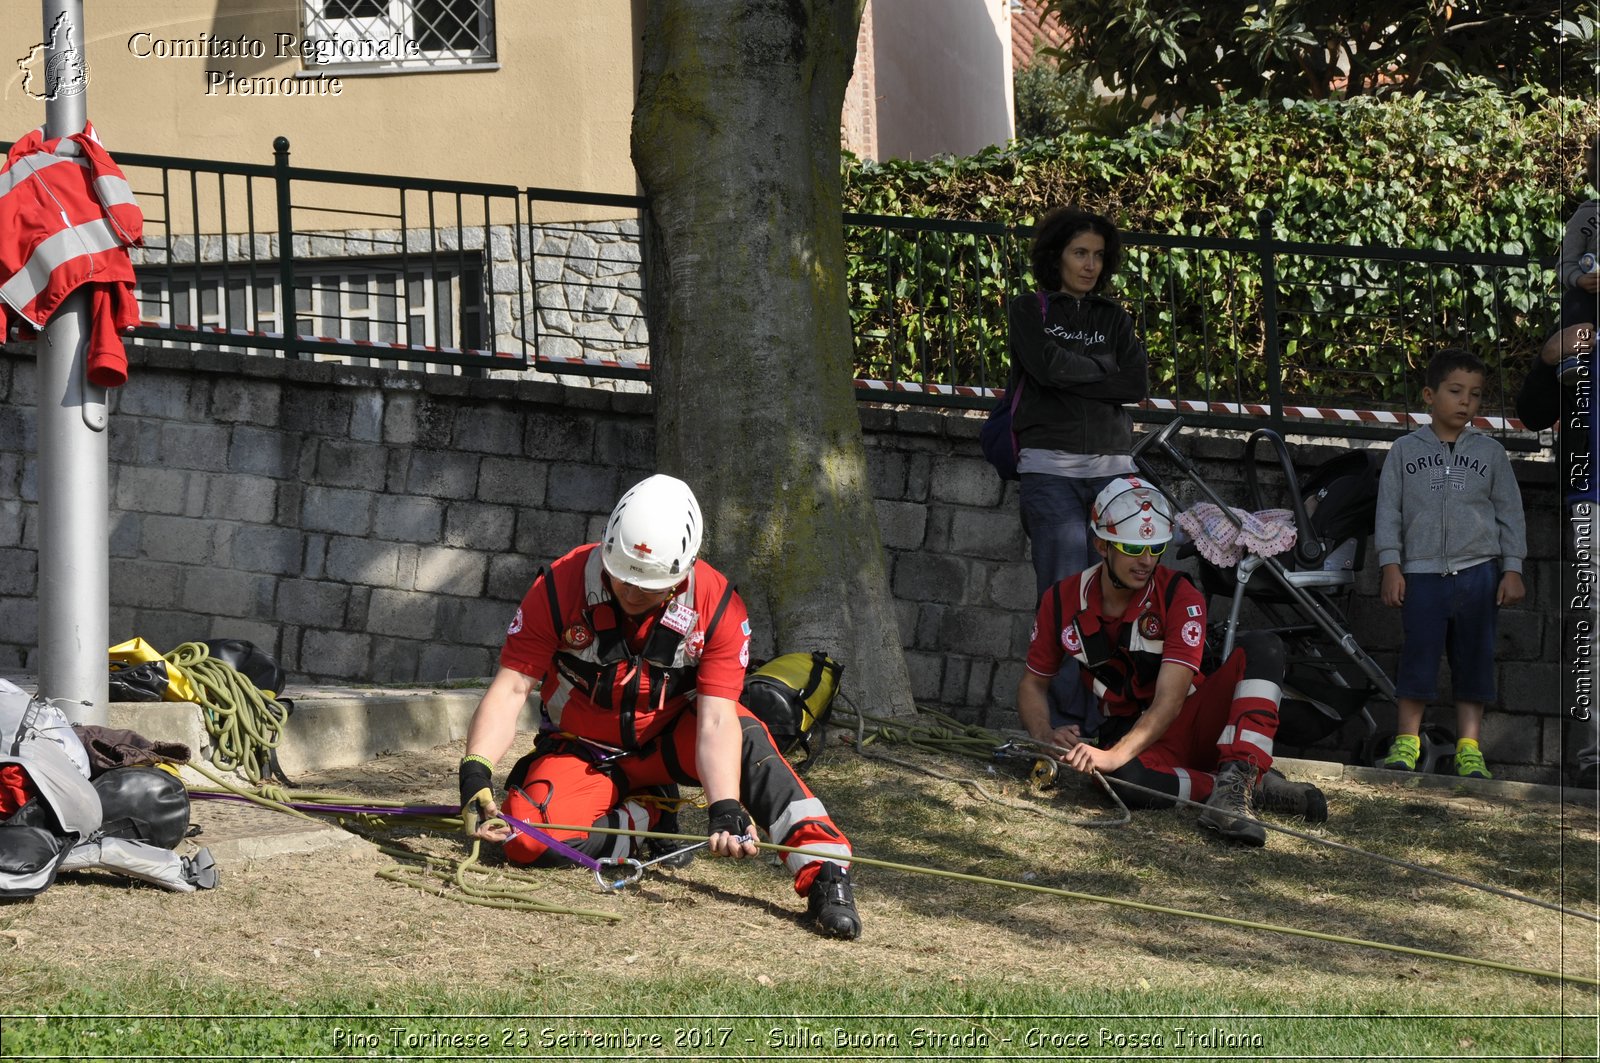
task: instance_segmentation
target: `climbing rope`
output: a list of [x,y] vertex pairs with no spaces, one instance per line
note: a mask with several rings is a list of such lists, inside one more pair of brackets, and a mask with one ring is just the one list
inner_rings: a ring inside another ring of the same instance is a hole
[[[379,870],[379,878],[443,897],[483,906],[616,921],[622,917],[615,913],[552,904],[532,897],[538,878],[512,869],[489,869],[480,863],[480,844],[474,840],[467,858],[454,860],[379,843],[379,850],[407,864],[405,868]],[[1096,903],[1207,922],[1480,967],[1558,981],[1600,986],[1599,979],[1467,956],[1160,905],[966,873],[876,859],[853,853],[850,860],[854,864]],[[303,808],[332,808],[352,804],[347,795],[300,792],[291,795],[300,805],[267,799],[243,789],[199,765],[190,764],[221,787],[220,791],[193,790],[202,795],[239,797],[291,814],[314,819]],[[442,806],[412,806],[367,801],[366,811],[406,817],[451,831],[460,831],[461,818],[439,815]],[[542,824],[542,829],[685,842],[703,841],[698,835],[576,825]],[[778,854],[813,855],[813,850],[757,840],[757,849]],[[454,892],[428,877],[429,870],[448,869]],[[348,824],[349,811],[336,813],[347,828],[368,837]],[[1558,908],[1564,914],[1585,915]]]
[[[1070,748],[1023,736],[1006,738],[975,725],[965,724],[934,710],[918,709],[921,715],[939,721],[937,726],[925,727],[901,718],[870,717],[847,701],[857,720],[857,749],[863,755],[971,787],[998,803],[1038,812],[1038,807],[993,796],[975,780],[956,778],[935,769],[866,749],[873,741],[900,741],[929,752],[992,758],[998,744],[1023,745],[1039,749],[1042,754],[1068,752]],[[1265,820],[1259,820],[1266,829],[1335,850],[1343,851],[1515,901],[1597,923],[1600,916],[1565,907],[1560,904],[1462,877],[1419,863],[1366,850],[1320,835],[1301,831]],[[1115,818],[1064,821],[1069,825],[1092,827],[1124,825],[1132,820],[1125,803],[1116,796],[1113,787],[1150,795],[1199,810],[1205,808],[1205,803],[1179,797],[1096,771],[1090,774],[1106,792],[1111,794],[1121,813]],[[863,729],[869,719],[877,727],[869,736]]]
[[[861,755],[967,787],[987,800],[1002,806],[1056,819],[1065,825],[1092,828],[1123,826],[1131,822],[1131,812],[1097,771],[1094,777],[1120,811],[1118,816],[1063,820],[1044,807],[995,794],[978,779],[954,776],[929,766],[895,757],[870,747],[878,741],[903,742],[923,751],[936,754],[973,756],[992,761],[998,748],[1006,743],[1001,736],[976,725],[964,723],[934,710],[919,709],[919,714],[935,722],[920,724],[901,718],[876,717],[863,713],[841,693],[841,697],[850,708],[842,717],[854,716],[856,723],[856,749]],[[875,729],[869,734],[865,727],[870,720]],[[1035,783],[1046,781],[1035,776]]]
[[[851,853],[851,864],[1035,893],[1242,928],[1378,950],[1416,957],[1475,966],[1563,982],[1600,986],[1600,979],[1544,969],[1372,940],[1195,911],[1121,898],[1103,896],[1030,883],[875,859]],[[699,840],[696,836],[600,827],[548,824],[547,829],[687,841]],[[815,850],[757,841],[760,850],[781,854],[832,856]]]
[[480,861],[480,843],[474,839],[466,858],[447,858],[394,845],[388,836],[401,824],[419,830],[459,836],[463,825],[458,810],[451,806],[419,806],[349,794],[307,791],[287,791],[273,786],[247,790],[229,778],[196,762],[186,765],[213,782],[216,788],[188,787],[194,797],[240,801],[321,823],[319,816],[335,817],[341,827],[373,843],[379,851],[403,863],[403,867],[381,869],[376,873],[381,879],[456,901],[495,908],[617,921],[617,913],[565,906],[534,897],[540,878],[511,868],[488,867]]
[[[1459,876],[1415,862],[1366,850],[1319,835],[1298,830],[1258,818],[1262,826],[1269,830],[1329,848],[1365,857],[1394,866],[1428,875],[1448,882],[1600,924],[1600,915],[1567,908],[1559,904]],[[1119,787],[1155,796],[1167,801],[1201,810],[1206,807],[1204,803],[1176,796],[1123,779],[1103,776],[1096,772],[1096,776]],[[1047,751],[1068,752],[1068,748],[1030,738],[1015,740]]]
[[187,676],[194,687],[212,748],[211,761],[224,771],[236,771],[252,784],[259,784],[273,775],[275,753],[290,711],[269,692],[260,691],[250,680],[227,663],[212,657],[207,645],[188,641],[163,658]]

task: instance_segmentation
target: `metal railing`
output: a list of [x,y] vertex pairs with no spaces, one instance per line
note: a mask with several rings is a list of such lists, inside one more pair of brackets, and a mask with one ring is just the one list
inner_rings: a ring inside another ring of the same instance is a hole
[[[128,331],[130,338],[167,346],[216,347],[282,357],[473,375],[536,371],[644,378],[648,359],[639,264],[639,197],[307,168],[290,165],[288,140],[279,137],[271,166],[119,152],[116,156],[145,214],[145,243],[132,251],[143,323]],[[622,218],[586,222],[569,219],[597,208]]]
[[[288,141],[279,137],[271,166],[118,153],[146,215],[146,242],[133,252],[145,324],[131,330],[135,339],[451,373],[532,372],[649,379],[640,230],[649,209],[641,197],[305,168],[290,165]],[[1284,427],[1293,418],[1319,418],[1325,431],[1394,435],[1420,404],[1420,363],[1436,347],[1467,341],[1490,365],[1486,415],[1505,418],[1527,357],[1555,324],[1551,257],[1297,243],[1275,237],[1272,214],[1262,211],[1256,234],[1246,240],[1128,232],[1118,284],[1151,356],[1152,397],[1141,417],[1183,412],[1211,424]],[[985,407],[1008,375],[1007,299],[1027,288],[1030,227],[846,213],[843,217],[858,393],[863,399]],[[612,220],[569,221],[584,213],[608,215]]]
[[[1156,420],[1170,411],[1201,415],[1208,424],[1256,427],[1312,419],[1345,434],[1390,435],[1405,429],[1407,416],[1420,410],[1421,372],[1429,355],[1444,346],[1467,345],[1487,361],[1490,376],[1483,413],[1493,424],[1505,422],[1530,356],[1556,326],[1553,257],[1299,243],[1275,237],[1271,212],[1261,212],[1256,235],[1245,240],[1127,232],[1116,296],[1126,303],[1150,355],[1152,398],[1145,413]],[[1007,300],[1027,288],[1030,227],[862,215],[844,216],[858,366],[876,389],[902,400],[977,407],[988,406],[1008,375]]]

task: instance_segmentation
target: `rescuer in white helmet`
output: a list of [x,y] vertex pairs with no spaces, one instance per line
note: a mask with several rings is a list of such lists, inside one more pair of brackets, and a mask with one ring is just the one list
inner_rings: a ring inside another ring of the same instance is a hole
[[[1210,674],[1201,673],[1206,630],[1205,599],[1185,575],[1159,563],[1174,535],[1171,507],[1161,491],[1135,476],[1116,478],[1098,494],[1091,511],[1090,528],[1100,563],[1057,584],[1041,598],[1017,699],[1021,720],[1034,739],[1071,749],[1059,759],[1081,772],[1096,772],[1140,786],[1118,788],[1129,807],[1169,807],[1174,797],[1205,803],[1200,823],[1230,839],[1257,846],[1265,843],[1265,829],[1253,814],[1252,805],[1321,822],[1327,818],[1326,800],[1315,786],[1290,782],[1271,769],[1284,665],[1282,642],[1270,632],[1241,633],[1232,655]],[[1106,716],[1095,744],[1083,740],[1076,727],[1051,728],[1047,698],[1050,682],[1068,657],[1078,661],[1081,680]]]
[[[757,853],[752,822],[780,844],[809,850],[784,858],[815,927],[824,935],[854,939],[862,928],[847,870],[851,847],[819,801],[778,752],[766,727],[739,701],[749,660],[750,628],[746,607],[728,580],[700,557],[704,520],[692,490],[681,480],[658,473],[633,486],[615,504],[600,542],[581,546],[556,561],[532,583],[508,629],[498,672],[474,713],[460,770],[463,816],[475,837],[505,844],[506,857],[519,865],[563,859],[548,839],[595,860],[629,858],[633,837],[539,828],[544,823],[675,833],[676,784],[700,785],[709,807],[708,847],[713,854],[743,858]],[[536,688],[542,711],[540,737],[508,774],[503,804],[493,795],[492,770],[514,741],[517,715]],[[515,831],[497,818],[502,810],[544,836]]]

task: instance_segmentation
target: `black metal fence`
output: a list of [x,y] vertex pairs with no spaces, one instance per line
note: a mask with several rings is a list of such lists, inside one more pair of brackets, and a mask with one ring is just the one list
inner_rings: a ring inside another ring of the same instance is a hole
[[[1421,372],[1430,354],[1447,345],[1466,345],[1485,358],[1491,372],[1483,414],[1497,424],[1505,420],[1531,354],[1556,325],[1554,259],[1523,253],[1489,254],[1291,242],[1273,234],[1277,220],[1264,211],[1250,239],[1124,233],[1124,263],[1116,284],[1151,355],[1151,412],[1200,413],[1207,422],[1258,426],[1264,418],[1280,426],[1297,418],[1353,434],[1394,434],[1420,406]],[[983,407],[1008,375],[1006,302],[1027,288],[1029,227],[846,214],[845,220],[858,367],[877,389],[907,400]]]
[[[643,198],[293,167],[286,139],[277,139],[271,166],[119,153],[146,216],[146,245],[134,252],[144,324],[133,330],[135,339],[452,373],[533,372],[649,379],[640,230],[648,208]],[[1419,369],[1432,349],[1465,342],[1489,361],[1492,376],[1484,414],[1503,419],[1530,353],[1555,324],[1554,273],[1549,257],[1295,243],[1276,234],[1292,226],[1265,213],[1249,239],[1128,233],[1118,287],[1151,354],[1152,396],[1146,416],[1180,411],[1215,424],[1316,419],[1320,430],[1393,435],[1420,401]],[[866,399],[984,407],[1008,374],[1006,299],[1027,288],[1028,228],[988,223],[848,214],[843,219],[859,393]]]

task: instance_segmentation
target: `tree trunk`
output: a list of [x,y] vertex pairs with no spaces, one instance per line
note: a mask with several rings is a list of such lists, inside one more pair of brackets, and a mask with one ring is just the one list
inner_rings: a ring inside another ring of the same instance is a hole
[[846,665],[845,688],[862,709],[903,714],[914,710],[882,551],[852,384],[852,340],[848,314],[841,214],[840,121],[864,0],[650,0],[645,10],[642,72],[633,127],[633,158],[651,208],[647,269],[658,467],[690,482],[702,503],[709,531],[704,555],[737,582],[752,614],[755,652],[825,650]]

